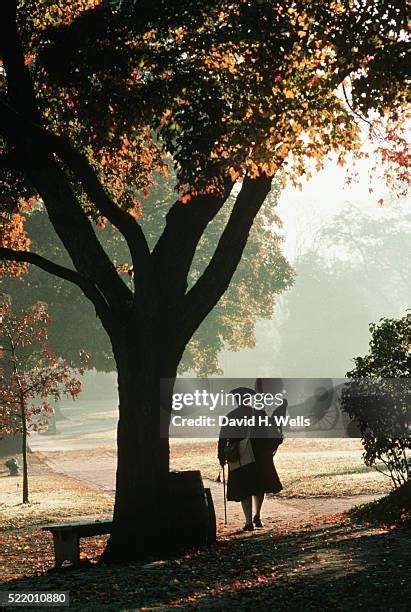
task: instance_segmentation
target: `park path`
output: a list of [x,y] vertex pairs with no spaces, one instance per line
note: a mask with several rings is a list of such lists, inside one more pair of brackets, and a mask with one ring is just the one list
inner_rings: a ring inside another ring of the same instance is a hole
[[[377,495],[357,495],[341,497],[314,497],[294,498],[284,497],[280,495],[268,497],[265,502],[262,514],[264,525],[270,529],[292,530],[317,521],[322,517],[329,515],[343,512],[358,504],[366,503],[378,497]],[[112,449],[99,448],[88,451],[89,460],[85,461],[83,454],[59,452],[50,452],[38,453],[43,460],[57,473],[64,474],[95,485],[104,491],[114,496],[116,455]],[[219,528],[224,530],[224,506],[223,485],[204,478],[204,486],[211,488]],[[227,528],[234,531],[240,528],[244,523],[240,503],[228,502],[227,507],[228,523]]]

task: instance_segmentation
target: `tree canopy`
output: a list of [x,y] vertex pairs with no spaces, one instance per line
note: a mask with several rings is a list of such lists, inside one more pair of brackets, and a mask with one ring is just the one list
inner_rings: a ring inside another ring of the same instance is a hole
[[[307,171],[306,158],[313,158],[319,163],[332,150],[342,153],[360,146],[354,113],[367,115],[371,110],[381,114],[390,109],[391,117],[397,117],[405,98],[403,83],[406,75],[405,2],[397,1],[364,0],[354,3],[347,0],[273,2],[260,0],[233,2],[223,0],[200,4],[192,0],[151,2],[126,0],[118,3],[90,0],[71,2],[25,0],[19,3],[18,22],[25,53],[25,62],[35,83],[37,102],[44,121],[53,132],[72,138],[81,147],[121,206],[139,215],[145,191],[151,183],[153,170],[166,171],[163,150],[173,158],[182,193],[208,189],[221,189],[222,176],[240,177],[245,171],[250,175],[290,170],[295,180]],[[350,109],[337,89],[343,83],[350,100]],[[29,100],[22,89],[18,106],[29,106]]]
[[[0,140],[2,189],[3,247],[26,252],[30,244],[21,214],[44,198],[33,164],[23,159],[17,131],[21,127],[36,148],[59,158],[63,173],[80,207],[66,212],[68,226],[85,213],[101,227],[110,222],[125,238],[131,250],[130,269],[150,246],[163,282],[175,282],[178,275],[170,270],[180,253],[173,236],[183,214],[170,213],[168,227],[156,246],[138,228],[148,228],[141,214],[149,216],[153,205],[149,193],[159,173],[167,174],[171,164],[177,177],[178,204],[192,202],[193,215],[203,204],[209,208],[190,241],[196,245],[202,229],[221,207],[236,179],[275,176],[295,181],[321,167],[324,157],[334,151],[342,164],[346,152],[360,152],[361,126],[371,116],[385,116],[392,149],[377,144],[385,160],[405,170],[402,119],[406,96],[406,16],[405,1],[362,0],[354,3],[344,0],[276,3],[266,0],[231,2],[221,0],[199,4],[192,0],[164,2],[78,0],[74,2],[20,0],[14,26],[5,27],[1,51],[3,62],[0,81],[2,127]],[[27,255],[1,251],[8,269],[17,274]],[[95,240],[86,228],[77,235],[93,246],[97,258],[114,282],[114,270],[106,260],[104,267]],[[91,260],[76,256],[75,268],[83,267],[93,279],[97,275]],[[3,4],[4,24],[13,22],[16,2],[9,0]],[[56,231],[73,260],[64,229]],[[115,209],[128,212],[142,223],[134,224]],[[189,245],[184,273],[193,256],[193,245]],[[177,279],[182,292],[188,288],[186,280]],[[381,130],[370,129],[370,134],[380,139]],[[400,173],[403,184],[408,175]]]
[[410,372],[411,360],[410,356],[411,340],[411,316],[408,314],[399,319],[387,318],[381,319],[378,324],[374,323],[370,324],[371,337],[369,354],[362,357],[355,358],[355,368],[346,374],[351,378],[377,377],[386,378],[406,378],[410,376]]

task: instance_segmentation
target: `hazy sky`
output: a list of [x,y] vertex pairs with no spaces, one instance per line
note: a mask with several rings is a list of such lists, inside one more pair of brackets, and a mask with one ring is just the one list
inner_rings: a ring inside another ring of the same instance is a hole
[[[318,230],[331,222],[333,217],[349,207],[354,207],[385,224],[391,215],[402,217],[410,202],[403,198],[399,200],[391,195],[383,181],[376,179],[373,184],[374,192],[369,193],[370,180],[368,172],[373,162],[372,158],[368,163],[364,161],[357,168],[359,180],[347,186],[346,182],[347,172],[333,161],[327,163],[323,171],[316,173],[310,181],[304,183],[302,190],[286,187],[282,192],[277,211],[283,222],[282,233],[284,237],[283,252],[293,265],[296,256],[311,250],[321,250],[322,244],[318,237]],[[375,313],[357,312],[356,305],[346,300],[329,305],[325,303],[327,292],[323,296],[317,290],[313,280],[313,292],[318,302],[319,313],[324,312],[323,322],[317,329],[318,345],[324,347],[329,330],[330,320],[334,319],[334,344],[330,346],[330,355],[313,346],[307,351],[307,338],[301,337],[301,354],[296,354],[294,366],[288,365],[282,376],[319,376],[324,375],[343,376],[347,370],[352,368],[352,358],[357,355],[367,353],[369,338],[368,324],[375,318]],[[256,348],[235,353],[222,353],[220,362],[226,376],[276,376],[275,372],[281,367],[282,357],[276,350],[284,338],[283,327],[288,310],[288,296],[304,282],[307,291],[307,277],[303,280],[297,276],[294,287],[281,296],[272,321],[258,322]],[[377,319],[381,316],[401,316],[405,305],[409,307],[410,295],[409,291],[407,295],[402,295],[402,302],[391,306],[385,311],[379,309]],[[309,329],[312,324],[309,313],[302,303],[300,323]],[[356,272],[352,284],[362,285],[361,272]],[[317,367],[316,374],[312,373],[313,360]],[[384,293],[384,278],[381,278],[381,289]],[[385,202],[383,206],[377,203],[381,197]],[[331,368],[333,374],[325,374],[326,370]],[[338,328],[342,336],[339,341]]]
[[384,183],[378,179],[373,185],[374,190],[371,195],[368,190],[370,185],[368,172],[373,163],[371,159],[368,163],[364,161],[358,164],[359,180],[353,182],[349,185],[346,184],[347,170],[337,165],[336,161],[327,162],[323,171],[316,173],[310,181],[304,181],[302,190],[291,187],[286,187],[281,194],[278,210],[279,215],[284,223],[283,232],[285,239],[283,250],[284,254],[292,261],[297,251],[304,247],[309,247],[315,244],[315,231],[343,209],[348,204],[354,205],[376,217],[387,214],[388,204],[382,207],[378,204],[378,200],[387,196],[387,189]]

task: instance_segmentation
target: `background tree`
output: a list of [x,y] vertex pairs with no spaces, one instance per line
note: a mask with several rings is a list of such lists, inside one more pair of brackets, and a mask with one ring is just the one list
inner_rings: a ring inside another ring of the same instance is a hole
[[296,277],[295,285],[280,298],[275,319],[265,331],[264,339],[259,344],[261,352],[261,369],[264,362],[270,366],[267,375],[276,375],[284,377],[343,377],[352,364],[353,355],[366,351],[369,341],[367,332],[370,319],[376,320],[381,316],[398,317],[410,303],[411,293],[408,279],[411,274],[411,263],[408,256],[411,246],[410,232],[411,215],[407,214],[403,207],[391,202],[375,210],[366,211],[357,206],[346,206],[330,220],[324,221],[308,235],[309,243],[298,248],[296,257],[293,261]]
[[366,356],[355,358],[355,368],[346,374],[354,380],[343,390],[342,407],[360,428],[364,450],[364,460],[366,464],[380,470],[378,461],[385,465],[396,488],[407,481],[409,466],[407,460],[407,454],[411,447],[411,441],[409,437],[410,417],[410,401],[408,381],[411,373],[411,316],[407,315],[399,319],[382,318],[378,324],[370,324],[371,339],[369,352]]
[[[321,2],[243,0],[237,3],[221,0],[216,2],[131,0],[116,4],[86,0],[73,3],[23,0],[16,11],[16,0],[3,0],[0,13],[0,52],[3,62],[0,102],[0,124],[3,177],[2,201],[6,217],[21,211],[30,196],[40,198],[73,266],[67,268],[33,252],[17,249],[18,233],[6,234],[0,255],[9,261],[31,263],[78,286],[91,302],[110,340],[118,372],[119,399],[118,456],[114,526],[105,555],[106,560],[133,558],[163,544],[164,482],[168,481],[169,441],[159,439],[159,378],[173,380],[188,341],[227,289],[243,253],[254,220],[270,190],[273,176],[297,181],[307,170],[307,158],[319,164],[333,150],[343,164],[344,153],[360,148],[358,116],[371,111],[398,121],[405,100],[406,48],[405,2],[372,0],[354,4],[344,0]],[[142,201],[156,171],[165,173],[171,161],[177,177],[179,196],[166,215],[164,230],[152,250],[143,232]],[[242,183],[215,251],[200,277],[190,286],[189,271],[204,230],[227,202],[237,179]],[[92,222],[111,223],[127,242],[132,266],[132,287],[125,281],[95,235]],[[337,88],[347,81],[346,104]],[[155,527],[146,529],[147,515]]]
[[[4,361],[0,390],[0,412],[1,434],[21,434],[23,470],[23,503],[29,503],[27,451],[27,440],[30,430],[38,431],[46,427],[53,409],[49,402],[51,398],[57,401],[63,393],[75,399],[80,392],[81,386],[78,376],[83,373],[83,369],[73,369],[63,360],[49,350],[47,329],[49,318],[44,304],[38,302],[30,309],[18,313],[13,311],[11,301],[4,294],[1,301],[0,320],[0,339]],[[87,356],[83,352],[82,359]]]

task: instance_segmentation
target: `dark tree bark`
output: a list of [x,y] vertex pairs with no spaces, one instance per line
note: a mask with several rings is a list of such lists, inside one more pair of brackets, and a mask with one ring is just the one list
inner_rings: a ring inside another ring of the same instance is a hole
[[[119,416],[117,435],[118,457],[117,461],[115,506],[113,518],[114,528],[103,556],[105,562],[140,558],[163,550],[165,533],[162,529],[172,500],[166,499],[165,486],[169,471],[169,440],[160,436],[160,405],[170,408],[171,397],[160,397],[160,377],[169,378],[171,393],[179,359],[170,345],[167,350],[162,337],[154,328],[141,330],[131,316],[129,325],[114,334],[113,349],[118,372]],[[144,346],[144,338],[150,341],[151,347]],[[159,321],[158,330],[162,327]]]

